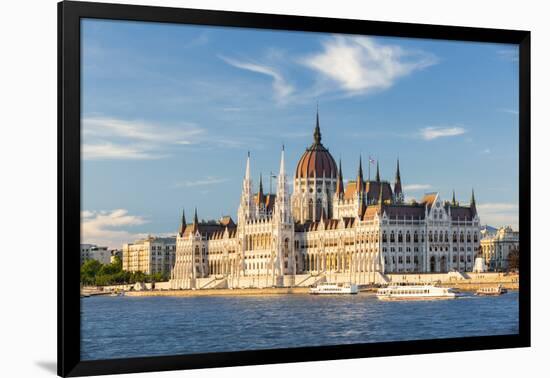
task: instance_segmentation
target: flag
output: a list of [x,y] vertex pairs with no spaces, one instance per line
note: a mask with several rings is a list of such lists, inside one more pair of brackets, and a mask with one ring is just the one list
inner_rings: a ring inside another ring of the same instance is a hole
[[373,159],[370,155],[368,159],[369,160],[369,164],[374,164],[376,162],[375,159]]

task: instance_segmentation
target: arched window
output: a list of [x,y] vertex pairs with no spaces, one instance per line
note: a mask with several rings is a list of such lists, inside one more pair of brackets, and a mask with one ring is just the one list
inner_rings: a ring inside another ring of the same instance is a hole
[[403,238],[402,233],[400,230],[398,233],[398,242],[401,243],[403,242]]
[[383,243],[387,243],[387,236],[386,231],[383,231],[382,237],[382,241]]
[[448,232],[445,232],[445,242],[449,242]]
[[409,243],[410,243],[411,239],[409,231],[407,231],[406,236],[406,242]]
[[428,238],[429,242],[433,242],[433,235],[431,231],[429,231],[428,236]]
[[444,238],[443,233],[443,231],[440,231],[439,237],[439,241],[442,242],[443,242]]
[[477,233],[474,233],[474,242],[478,243],[477,242],[478,240],[478,236]]
[[390,236],[390,242],[393,243],[395,242],[395,236],[393,231],[391,231]]
[[471,241],[471,235],[469,231],[467,234],[467,242],[470,243]]
[[416,230],[414,233],[414,235],[413,239],[416,244],[418,241],[418,234]]
[[463,243],[464,241],[464,234],[462,231],[460,234],[460,242]]
[[457,233],[455,232],[453,232],[453,239],[452,239],[455,244],[457,241]]

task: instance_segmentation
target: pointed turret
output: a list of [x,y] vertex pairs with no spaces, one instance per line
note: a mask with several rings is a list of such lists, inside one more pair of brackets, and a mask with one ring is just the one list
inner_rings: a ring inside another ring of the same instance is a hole
[[376,178],[376,182],[380,182],[380,176],[379,163],[377,158]]
[[264,203],[265,202],[265,198],[263,190],[262,174],[260,172],[259,184],[259,188],[257,198],[257,202],[258,206]]
[[475,197],[474,193],[474,189],[472,187],[472,190],[470,202],[470,208],[472,209],[473,213],[475,213],[477,212],[476,205]]
[[356,187],[357,193],[362,194],[364,190],[363,170],[362,169],[362,161],[361,154],[359,160],[359,165],[357,178],[357,182]]
[[453,188],[452,199],[452,206],[457,206],[455,194],[455,190]]
[[181,222],[179,227],[178,232],[180,236],[183,236],[184,233],[186,228],[186,224],[185,213],[184,209],[182,209],[182,213]]
[[193,233],[197,232],[199,228],[199,223],[197,209],[195,206],[195,209],[193,221],[192,227]]
[[397,159],[397,166],[395,179],[394,188],[394,194],[395,200],[398,204],[399,203],[403,202],[403,196],[401,180],[400,173],[399,159]]
[[275,205],[276,209],[275,213],[279,215],[281,221],[287,222],[290,218],[290,195],[288,187],[285,167],[284,146],[283,144],[281,153],[280,170],[278,177],[277,188],[277,192],[275,201]]
[[252,216],[254,210],[253,197],[253,192],[250,165],[250,151],[247,154],[245,173],[242,186],[241,201],[238,212],[239,222],[244,221]]
[[341,158],[339,162],[338,173],[338,178],[336,186],[336,195],[340,198],[344,193],[343,179],[341,163]]

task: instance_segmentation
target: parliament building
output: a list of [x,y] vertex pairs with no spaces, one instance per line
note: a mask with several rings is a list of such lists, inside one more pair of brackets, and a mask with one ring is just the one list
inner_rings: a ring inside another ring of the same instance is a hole
[[380,283],[386,273],[424,273],[458,271],[471,271],[480,246],[480,224],[473,191],[469,205],[460,205],[455,199],[454,191],[452,201],[446,201],[437,193],[426,194],[420,201],[406,201],[398,160],[393,184],[381,179],[378,163],[374,180],[364,179],[361,158],[355,177],[344,184],[342,169],[322,142],[318,113],[312,143],[299,159],[291,181],[286,172],[284,147],[281,153],[280,165],[275,194],[264,192],[261,176],[257,190],[252,186],[250,153],[247,158],[236,222],[230,217],[224,217],[217,221],[199,222],[196,209],[192,223],[187,223],[183,213],[177,236],[175,263],[171,273],[171,287],[175,289],[198,288],[296,286],[313,284],[324,280],[365,284]]

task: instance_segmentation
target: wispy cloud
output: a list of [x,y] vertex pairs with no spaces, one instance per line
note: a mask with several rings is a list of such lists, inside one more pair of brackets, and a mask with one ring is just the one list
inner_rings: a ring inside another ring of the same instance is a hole
[[420,130],[419,133],[420,137],[425,140],[432,140],[444,137],[449,137],[462,135],[462,134],[466,133],[466,129],[462,127],[455,126],[453,127],[427,127]]
[[399,79],[410,74],[415,71],[428,67],[437,63],[437,59],[434,55],[419,51],[406,50],[399,46],[382,44],[369,37],[357,37],[335,36],[323,41],[323,51],[300,59],[300,63],[317,72],[322,80],[327,80],[337,85],[340,89],[352,94],[361,94],[372,91],[388,89]]
[[415,192],[431,189],[433,187],[429,184],[411,184],[407,185],[404,185],[403,188],[404,191]]
[[519,209],[517,204],[511,203],[481,203],[476,205],[480,219],[483,224],[488,224],[494,226],[502,226],[509,225],[517,229],[519,222]]
[[499,111],[502,112],[510,114],[515,116],[519,115],[519,111],[515,109],[504,108],[500,108]]
[[175,187],[189,187],[206,186],[218,184],[223,183],[228,181],[228,179],[227,178],[223,178],[211,176],[207,176],[207,177],[199,179],[182,181],[175,184]]
[[518,48],[510,48],[506,49],[503,49],[497,50],[497,54],[500,58],[508,61],[517,62],[519,61],[519,52]]
[[205,131],[192,123],[182,123],[176,126],[168,127],[137,120],[127,120],[109,117],[85,117],[82,121],[82,126],[84,142],[82,148],[83,158],[87,160],[132,159],[156,159],[166,157],[166,153],[162,152],[166,145],[187,145],[196,143]]
[[289,96],[293,93],[295,89],[276,68],[267,65],[245,61],[241,61],[231,58],[220,56],[221,59],[232,66],[245,70],[269,76],[272,80],[272,86],[276,100],[280,102],[285,102]]
[[146,236],[146,234],[140,233],[133,233],[127,230],[131,227],[141,225],[148,222],[144,217],[136,215],[130,215],[126,209],[116,209],[109,211],[97,211],[85,210],[81,212],[81,242],[84,243],[98,244],[112,248],[119,248],[124,244]]
[[489,155],[491,153],[491,149],[487,148],[486,148],[482,150],[481,153],[481,154],[485,155]]

